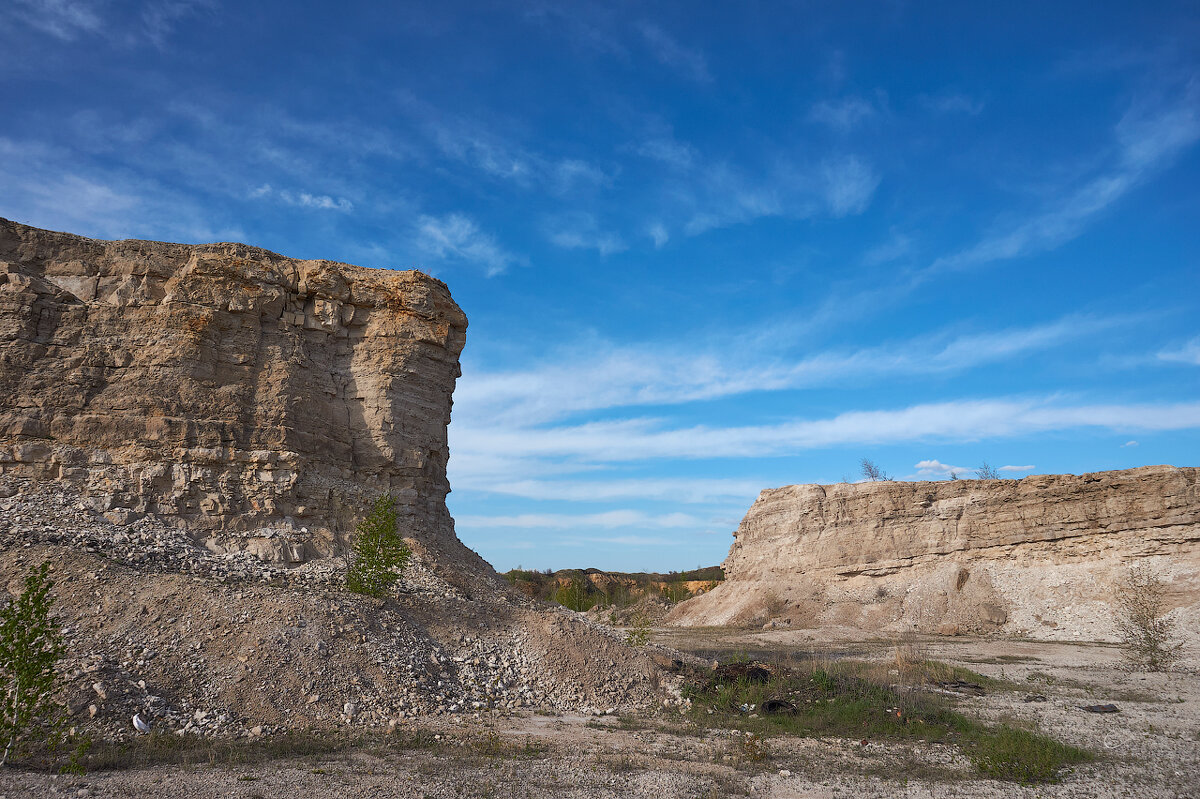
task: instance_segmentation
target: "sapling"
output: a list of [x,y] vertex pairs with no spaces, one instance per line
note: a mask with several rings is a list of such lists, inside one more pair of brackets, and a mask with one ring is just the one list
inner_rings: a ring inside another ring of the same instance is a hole
[[398,517],[395,498],[385,495],[376,500],[370,513],[358,526],[354,543],[353,558],[346,575],[346,586],[351,591],[369,596],[380,597],[400,578],[398,572],[406,566],[411,556],[411,551],[396,531]]
[[0,766],[7,764],[32,744],[40,742],[54,746],[61,742],[67,716],[66,710],[56,697],[57,679],[56,665],[66,652],[58,622],[49,614],[54,600],[50,592],[53,584],[49,577],[49,563],[44,563],[25,578],[23,593],[0,610],[0,680],[4,684],[0,699],[0,742],[4,747],[0,759]]

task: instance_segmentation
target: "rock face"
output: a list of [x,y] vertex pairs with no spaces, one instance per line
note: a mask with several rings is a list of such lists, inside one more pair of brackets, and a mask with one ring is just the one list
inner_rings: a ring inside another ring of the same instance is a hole
[[1150,466],[1131,470],[1075,475],[1031,476],[1021,480],[975,480],[791,486],[763,491],[742,521],[725,563],[726,581],[711,592],[676,606],[668,621],[678,625],[763,624],[803,627],[842,625],[864,629],[940,633],[1001,633],[1046,638],[1112,636],[1110,600],[1124,570],[1134,562],[1145,563],[1172,583],[1169,601],[1186,627],[1200,621],[1200,469]]
[[[158,730],[180,735],[256,736],[286,729],[363,727],[389,730],[428,715],[506,713],[530,706],[592,712],[678,700],[678,678],[661,671],[652,651],[625,646],[621,632],[524,600],[457,539],[446,505],[447,427],[467,321],[442,283],[418,272],[372,270],[323,261],[300,261],[237,244],[187,246],[138,241],[102,242],[0,222],[0,601],[19,592],[28,569],[50,562],[68,653],[62,667],[72,723],[96,737],[128,737],[134,712]],[[393,591],[380,598],[358,596],[344,587],[346,537],[384,491],[397,497],[401,531],[415,551]]]
[[491,570],[457,541],[446,506],[447,427],[467,322],[443,283],[419,272],[374,270],[325,261],[296,260],[240,244],[180,245],[141,241],[98,241],[0,221],[0,473],[77,483],[91,509],[122,525],[149,514],[192,531],[213,551],[247,551],[274,562],[299,562],[335,552],[376,495],[389,491],[401,501],[402,530],[439,562],[479,572]]

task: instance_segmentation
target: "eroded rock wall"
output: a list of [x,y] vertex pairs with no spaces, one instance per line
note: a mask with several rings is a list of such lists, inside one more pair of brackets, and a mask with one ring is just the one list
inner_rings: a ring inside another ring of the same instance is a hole
[[1098,638],[1111,637],[1111,600],[1123,573],[1131,563],[1144,562],[1172,583],[1168,601],[1190,625],[1200,620],[1200,469],[1151,466],[1128,470],[1089,474],[1032,476],[1019,480],[974,480],[791,486],[763,491],[740,524],[724,566],[727,580],[714,591],[679,605],[668,620],[679,625],[767,624],[803,627],[838,625],[876,630]]
[[491,570],[457,541],[446,506],[447,427],[467,322],[442,282],[416,271],[371,270],[327,261],[297,260],[240,244],[182,245],[142,241],[98,241],[0,221],[0,473],[71,481],[82,488],[89,508],[120,524],[150,513],[193,531],[211,547],[254,551],[267,560],[293,562],[333,553],[378,493],[390,492],[400,499],[403,531],[436,559],[474,570]]

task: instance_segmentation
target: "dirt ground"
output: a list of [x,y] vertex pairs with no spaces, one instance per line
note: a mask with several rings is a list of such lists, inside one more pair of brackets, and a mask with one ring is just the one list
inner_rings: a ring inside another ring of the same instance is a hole
[[[328,754],[278,758],[248,766],[228,763],[124,769],[69,776],[16,771],[0,772],[1,797],[136,797],[185,794],[192,799],[302,797],[488,797],[655,797],[994,797],[1200,797],[1200,665],[1194,657],[1172,674],[1134,673],[1124,668],[1118,650],[1106,645],[953,638],[904,641],[928,656],[1006,681],[1011,687],[960,700],[960,710],[983,719],[1036,723],[1040,731],[1096,753],[1096,761],[1077,767],[1057,784],[1028,786],[979,779],[956,747],[923,743],[879,743],[840,739],[772,737],[748,745],[738,732],[695,730],[676,708],[636,717],[537,714],[527,711],[481,718],[416,722],[392,735],[367,740],[359,747]],[[657,630],[656,641],[711,658],[741,653],[766,660],[796,651],[824,657],[889,657],[897,642],[862,639],[851,631],[753,632],[715,629]],[[1081,705],[1116,704],[1120,713],[1085,713]]]

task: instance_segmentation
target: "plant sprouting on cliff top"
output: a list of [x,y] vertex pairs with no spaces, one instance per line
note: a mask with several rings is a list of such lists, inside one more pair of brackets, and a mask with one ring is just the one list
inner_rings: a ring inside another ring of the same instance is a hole
[[19,756],[30,746],[48,745],[52,748],[61,742],[67,716],[66,709],[55,697],[57,677],[56,664],[66,653],[58,622],[49,615],[54,599],[49,592],[53,585],[49,577],[49,563],[44,563],[26,576],[23,593],[0,611],[0,742],[3,746],[0,767]]
[[976,471],[976,477],[981,480],[992,480],[1001,479],[1001,476],[997,469],[993,467],[984,461]]
[[380,597],[392,587],[399,578],[399,573],[407,564],[411,556],[411,551],[396,531],[398,517],[395,498],[384,494],[376,500],[370,513],[359,525],[356,531],[352,561],[347,571],[346,586],[351,591],[369,596]]
[[860,463],[860,469],[863,476],[867,481],[875,482],[876,481],[889,481],[891,478],[879,466],[869,459],[863,458]]

